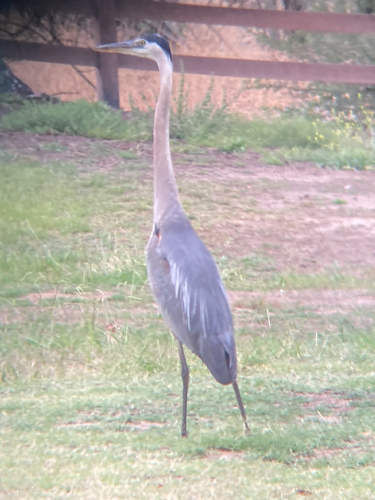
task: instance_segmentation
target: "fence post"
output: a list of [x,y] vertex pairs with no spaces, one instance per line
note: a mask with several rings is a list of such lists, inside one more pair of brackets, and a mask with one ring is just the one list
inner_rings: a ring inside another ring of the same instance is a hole
[[[99,100],[107,102],[111,106],[117,109],[119,108],[119,90],[118,67],[117,54],[113,54],[97,53],[98,57],[98,64],[96,68],[97,94]],[[95,38],[97,44],[103,44],[116,42],[116,7],[115,0],[96,0],[95,29]]]

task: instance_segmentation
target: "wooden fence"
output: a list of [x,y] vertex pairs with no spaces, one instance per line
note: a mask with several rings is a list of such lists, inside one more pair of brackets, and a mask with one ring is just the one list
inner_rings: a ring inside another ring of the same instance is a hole
[[[179,3],[156,2],[152,0],[73,0],[51,0],[46,9],[91,17],[96,20],[96,42],[100,44],[113,42],[116,31],[116,18],[125,18],[175,21],[175,22],[263,28],[287,30],[299,30],[336,33],[375,34],[375,15],[322,13],[215,7],[190,5]],[[331,64],[323,64],[245,60],[186,56],[174,55],[175,71],[182,70],[187,73],[282,80],[337,82],[367,84],[375,84],[375,65]],[[97,53],[90,49],[47,44],[29,43],[0,39],[0,53],[7,58],[19,60],[29,60],[97,67],[97,79],[98,97],[115,107],[119,105],[118,66],[138,70],[157,70],[156,66],[150,61],[127,56]]]

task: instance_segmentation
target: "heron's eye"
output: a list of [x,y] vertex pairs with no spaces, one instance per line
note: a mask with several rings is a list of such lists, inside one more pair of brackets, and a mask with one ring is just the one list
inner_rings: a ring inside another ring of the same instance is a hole
[[140,40],[139,44],[142,46],[145,46],[146,42],[145,40]]

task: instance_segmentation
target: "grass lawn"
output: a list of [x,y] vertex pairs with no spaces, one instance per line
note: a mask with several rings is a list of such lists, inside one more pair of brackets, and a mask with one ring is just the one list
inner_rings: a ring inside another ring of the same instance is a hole
[[191,378],[188,412],[189,439],[180,439],[181,385],[177,347],[156,309],[147,283],[144,250],[152,225],[151,143],[106,141],[86,138],[1,132],[0,175],[0,496],[7,498],[137,499],[166,498],[267,498],[368,499],[375,495],[375,359],[374,172],[320,169],[313,163],[273,165],[263,163],[261,154],[242,152],[230,153],[176,141],[172,147],[183,205],[199,234],[213,252],[227,287],[234,316],[239,363],[239,382],[252,433],[245,436],[232,388],[218,385],[198,359],[188,353]]

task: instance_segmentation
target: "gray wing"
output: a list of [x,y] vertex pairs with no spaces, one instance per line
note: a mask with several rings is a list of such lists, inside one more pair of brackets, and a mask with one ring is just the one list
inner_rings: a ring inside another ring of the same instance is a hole
[[151,285],[161,312],[176,338],[202,359],[218,382],[226,384],[236,381],[237,369],[235,345],[233,333],[233,322],[226,293],[216,265],[210,253],[189,224],[178,230],[166,230],[159,235],[151,238],[148,249],[148,271]]

